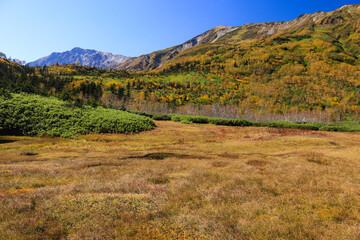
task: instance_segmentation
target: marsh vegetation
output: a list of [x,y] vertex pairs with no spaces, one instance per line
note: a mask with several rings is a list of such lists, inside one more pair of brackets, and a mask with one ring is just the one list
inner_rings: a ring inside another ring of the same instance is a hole
[[360,213],[360,183],[359,153],[360,135],[356,133],[326,132],[298,129],[285,129],[258,127],[233,127],[204,124],[184,124],[168,121],[156,121],[157,128],[134,135],[120,134],[93,134],[81,136],[75,139],[36,137],[2,136],[0,147],[0,236],[5,239],[225,239],[358,239],[360,232],[359,223]]

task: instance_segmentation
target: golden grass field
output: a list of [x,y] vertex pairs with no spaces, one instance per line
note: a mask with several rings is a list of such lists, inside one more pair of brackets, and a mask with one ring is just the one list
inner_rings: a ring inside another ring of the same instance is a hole
[[76,139],[1,136],[0,142],[0,239],[360,239],[360,133],[339,133],[247,127],[229,127],[193,124],[189,125],[172,122],[155,122],[159,126],[153,130],[134,135],[114,134],[96,134],[83,136]]

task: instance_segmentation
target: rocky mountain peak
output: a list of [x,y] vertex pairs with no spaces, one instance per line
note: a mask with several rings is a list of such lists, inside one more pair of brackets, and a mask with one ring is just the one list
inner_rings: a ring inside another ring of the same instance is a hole
[[93,66],[99,68],[103,68],[107,69],[112,68],[120,64],[128,59],[128,57],[121,55],[116,55],[109,53],[107,53],[90,49],[84,49],[76,47],[71,50],[59,53],[57,52],[53,53],[46,57],[37,60],[28,64],[30,66],[39,66],[52,65],[57,63],[62,65],[67,64],[72,64],[79,63],[84,66]]

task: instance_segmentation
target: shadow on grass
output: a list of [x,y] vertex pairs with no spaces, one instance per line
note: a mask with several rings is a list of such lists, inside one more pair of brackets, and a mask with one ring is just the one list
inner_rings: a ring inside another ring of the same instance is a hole
[[163,160],[169,158],[188,159],[203,159],[207,157],[191,155],[181,154],[171,153],[163,152],[159,152],[157,153],[151,153],[143,155],[137,156],[131,156],[123,159],[137,159],[156,160]]
[[0,138],[0,144],[3,144],[15,142],[18,140],[3,139]]

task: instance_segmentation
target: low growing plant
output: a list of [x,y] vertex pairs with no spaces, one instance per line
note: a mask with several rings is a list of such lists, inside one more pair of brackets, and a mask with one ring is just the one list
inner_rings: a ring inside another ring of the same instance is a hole
[[5,135],[41,135],[58,136],[72,138],[78,135],[90,133],[136,133],[154,128],[155,124],[150,118],[133,114],[128,112],[111,109],[106,109],[102,107],[98,107],[82,106],[81,108],[71,107],[66,102],[53,98],[49,98],[36,95],[20,94],[12,94],[12,99],[6,99],[2,98],[0,102],[0,134]]

